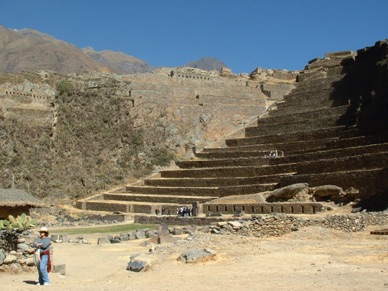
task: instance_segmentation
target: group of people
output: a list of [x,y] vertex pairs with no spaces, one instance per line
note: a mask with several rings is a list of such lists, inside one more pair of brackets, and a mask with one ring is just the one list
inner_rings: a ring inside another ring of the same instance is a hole
[[[193,216],[193,210],[191,207],[185,206],[181,206],[177,208],[176,213],[177,217],[189,217]],[[171,210],[163,207],[162,206],[161,210],[158,208],[155,209],[155,215],[166,215],[170,216],[171,214]]]
[[186,206],[182,206],[177,208],[177,216],[180,217],[188,217],[193,216],[193,211],[192,213],[193,209],[190,207]]
[[159,215],[161,212],[161,215],[169,215],[171,214],[171,210],[170,209],[166,209],[163,207],[162,206],[161,210],[158,208],[155,209],[155,215]]
[[264,158],[273,158],[282,157],[284,156],[284,152],[282,151],[274,150],[269,151],[271,152],[265,152],[264,154]]

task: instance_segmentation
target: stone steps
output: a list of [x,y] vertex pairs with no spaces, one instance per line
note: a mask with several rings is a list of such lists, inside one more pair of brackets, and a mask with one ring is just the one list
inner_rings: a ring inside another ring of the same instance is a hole
[[299,154],[290,155],[275,159],[269,159],[269,164],[292,163],[297,162],[301,162],[311,160],[323,159],[328,158],[335,158],[346,157],[364,154],[366,152],[370,154],[384,152],[388,152],[388,143],[377,143],[379,144],[374,144],[358,146],[347,147],[345,148],[333,149],[318,151],[310,152],[306,152]]
[[348,138],[344,139],[340,139],[332,140],[327,142],[327,147],[333,149],[337,149],[356,146],[364,146],[374,144],[383,143],[388,142],[388,133],[382,133],[377,135],[371,136],[361,135]]
[[314,122],[306,122],[306,120],[300,120],[293,122],[287,122],[268,124],[258,124],[258,126],[245,128],[245,137],[251,137],[255,136],[268,135],[277,133],[281,133],[285,131],[290,131],[294,132],[302,128],[305,130],[311,130],[324,128],[336,126],[336,123],[338,119],[338,116],[330,116],[326,117],[321,117],[314,120]]
[[343,138],[334,138],[315,140],[309,140],[293,142],[253,145],[222,148],[205,148],[202,152],[196,153],[197,158],[211,159],[232,158],[236,158],[240,155],[243,157],[257,157],[259,156],[264,157],[268,151],[277,149],[277,150],[285,152],[285,158],[289,156],[302,154],[303,155],[312,152],[317,152],[331,150],[339,150],[343,148],[354,147],[359,147],[373,145],[388,142],[388,134],[382,134],[382,135],[370,137],[371,136],[359,136]]
[[150,186],[178,187],[182,187],[186,185],[189,185],[193,187],[219,187],[224,186],[243,185],[262,184],[266,184],[277,183],[281,177],[291,175],[295,173],[280,173],[278,174],[257,176],[251,177],[230,177],[226,178],[222,177],[208,178],[163,178],[145,179],[143,184]]
[[298,86],[294,89],[302,90],[306,88],[313,88],[319,86],[335,86],[335,84],[343,79],[344,75],[340,74],[337,75],[327,76],[316,77],[312,79],[307,79],[300,82]]
[[254,157],[244,158],[240,157],[236,158],[221,159],[201,160],[179,161],[176,162],[176,165],[180,168],[197,168],[220,167],[225,167],[248,166],[261,166],[268,165],[269,163],[268,159],[263,158],[263,155],[258,157]]
[[103,200],[108,200],[115,201],[113,200],[132,202],[142,202],[163,203],[190,204],[196,202],[204,203],[211,200],[218,198],[217,196],[191,196],[169,195],[160,195],[140,194],[118,193],[103,193]]
[[[269,125],[281,123],[291,123],[306,120],[313,121],[320,118],[330,117],[334,116],[338,117],[338,119],[346,113],[348,106],[339,106],[335,107],[312,110],[296,113],[287,114],[287,112],[283,112],[277,116],[269,116],[265,118],[258,118],[257,126],[265,125]],[[276,110],[270,111],[275,112]]]
[[289,154],[294,154],[298,153],[307,152],[326,149],[327,144],[338,140],[338,136],[333,138],[329,138],[317,140],[307,140],[287,142],[271,143],[261,144],[247,145],[235,146],[231,146],[224,148],[206,148],[201,152],[195,154],[199,158],[208,159],[237,158],[240,154],[242,158],[243,157],[255,157],[260,156],[264,157],[268,152],[272,150],[276,150],[285,152]]
[[228,147],[233,146],[252,145],[256,144],[279,143],[283,143],[295,141],[311,140],[318,139],[324,139],[340,137],[350,137],[356,134],[355,130],[348,129],[344,126],[337,126],[333,127],[312,130],[289,132],[271,135],[256,136],[252,137],[248,137],[236,139],[227,139],[225,142]]
[[[279,111],[283,112],[287,112],[287,114],[291,114],[304,112],[313,110],[310,108],[314,108],[314,110],[328,109],[336,106],[333,105],[333,100],[319,99],[317,100],[306,100],[306,102],[300,102],[304,104],[296,104],[285,102],[281,102],[276,104],[276,107],[272,108],[271,109],[268,113],[269,116],[273,116],[273,113]],[[345,105],[347,104],[343,104],[341,105]]]
[[382,167],[388,167],[388,160],[386,156],[388,152],[380,152],[376,153],[370,153],[351,156],[330,158],[305,161],[294,163],[283,163],[259,167],[252,166],[240,167],[215,168],[191,169],[186,169],[163,171],[161,173],[161,177],[166,178],[188,178],[225,177],[251,177],[274,174],[295,172],[299,174],[304,173],[328,172],[337,170],[366,169],[371,167],[375,168]]
[[344,93],[339,91],[338,89],[332,88],[329,88],[320,90],[319,89],[310,91],[296,93],[296,92],[292,93],[292,91],[289,95],[285,96],[284,101],[289,102],[293,102],[297,103],[300,100],[317,100],[321,99],[328,100],[333,100],[341,101],[343,105],[345,99],[346,100],[347,100]]
[[229,195],[237,195],[238,193],[245,194],[249,194],[266,191],[274,189],[276,183],[257,184],[245,185],[222,186],[216,187],[195,187],[188,185],[180,187],[142,186],[126,186],[126,193],[139,194],[148,194],[163,195],[186,196],[214,196],[221,197]]
[[379,152],[377,153],[372,153],[360,154],[352,156],[338,157],[332,157],[328,158],[297,163],[298,165],[296,172],[299,174],[308,173],[312,173],[338,171],[343,171],[352,170],[384,167],[388,167],[388,160],[386,157],[388,152]]
[[232,158],[229,156],[224,157],[224,159],[212,160],[184,161],[177,162],[178,166],[183,169],[194,168],[225,167],[246,166],[257,166],[272,165],[288,163],[305,162],[311,160],[315,160],[329,158],[341,158],[364,154],[366,151],[370,154],[374,154],[387,151],[388,149],[388,143],[384,143],[380,144],[375,144],[328,150],[325,150],[299,153],[291,155],[281,156],[280,155],[276,158],[269,158],[268,151],[265,159],[265,152],[260,152],[260,156],[254,156],[247,158],[237,158],[241,155],[238,151],[236,154],[236,158]]

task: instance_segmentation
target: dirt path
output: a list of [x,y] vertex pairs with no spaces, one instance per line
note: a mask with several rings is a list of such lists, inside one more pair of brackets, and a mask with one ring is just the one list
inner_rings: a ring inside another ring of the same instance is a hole
[[[231,235],[227,236],[213,235],[199,233],[190,240],[183,240],[174,244],[158,245],[153,253],[148,254],[155,263],[150,271],[137,273],[126,271],[129,256],[138,253],[148,253],[149,247],[141,247],[139,240],[116,244],[96,245],[97,235],[85,236],[92,244],[54,244],[54,264],[66,264],[67,276],[51,273],[52,286],[39,287],[31,284],[36,281],[37,273],[31,273],[19,275],[0,274],[1,290],[36,290],[36,288],[47,288],[55,290],[219,290],[304,290],[314,288],[322,290],[388,290],[388,236],[369,235],[370,229],[360,233],[353,234],[321,228],[306,228],[279,238],[268,238],[264,239],[240,237]],[[177,260],[182,252],[198,248],[211,248],[217,252],[216,260],[198,264],[185,264]]]

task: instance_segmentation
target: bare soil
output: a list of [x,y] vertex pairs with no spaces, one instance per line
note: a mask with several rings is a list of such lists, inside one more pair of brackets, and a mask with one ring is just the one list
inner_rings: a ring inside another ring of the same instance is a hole
[[[388,228],[388,226],[372,227],[360,233],[349,233],[323,228],[305,228],[281,237],[261,238],[196,233],[188,240],[182,235],[182,240],[175,243],[156,245],[154,252],[148,252],[152,245],[146,247],[140,246],[141,240],[131,241],[114,244],[97,245],[97,237],[106,235],[90,235],[85,237],[91,244],[74,244],[68,243],[54,244],[54,265],[66,264],[66,275],[51,273],[52,286],[35,286],[37,272],[14,275],[0,273],[1,290],[36,290],[36,288],[46,288],[56,290],[236,290],[303,290],[314,288],[321,290],[388,290],[388,236],[370,234],[370,230]],[[213,260],[195,264],[187,264],[178,260],[179,255],[188,250],[210,248],[218,252]],[[130,255],[137,254],[147,254],[153,262],[151,269],[145,272],[132,272],[126,270]]]

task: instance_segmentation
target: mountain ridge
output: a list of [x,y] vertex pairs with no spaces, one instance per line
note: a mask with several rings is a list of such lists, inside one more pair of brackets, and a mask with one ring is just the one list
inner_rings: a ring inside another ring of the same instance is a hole
[[[131,74],[152,72],[156,68],[145,61],[125,53],[109,50],[96,51],[90,47],[80,48],[68,42],[57,39],[50,35],[31,28],[16,30],[0,26],[0,72],[5,73],[18,73],[24,70],[48,70],[63,74],[80,73],[105,72],[120,74]],[[206,57],[198,60],[189,62],[181,67],[188,66],[210,71],[215,70],[220,71],[221,67],[226,65],[223,62],[214,58]]]

